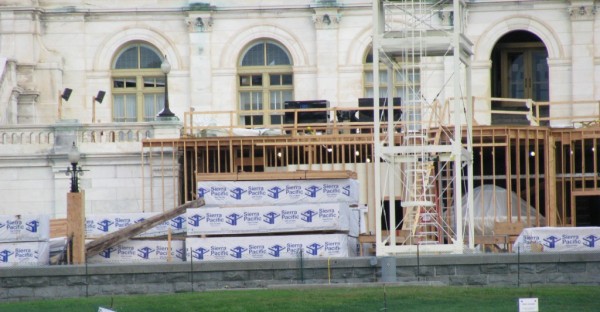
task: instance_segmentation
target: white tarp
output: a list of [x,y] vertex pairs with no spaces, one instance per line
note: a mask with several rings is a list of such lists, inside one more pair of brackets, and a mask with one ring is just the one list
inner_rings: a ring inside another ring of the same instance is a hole
[[[88,263],[139,263],[164,262],[168,262],[169,250],[168,241],[164,240],[128,240],[116,246],[107,249],[92,257],[88,258]],[[183,241],[179,240],[171,240],[171,261],[175,262],[179,262],[183,261],[184,251]]]
[[535,228],[525,228],[519,236],[513,246],[513,252],[532,252],[532,244],[534,250],[544,252],[564,252],[579,251],[600,252],[600,227],[537,227]]
[[[508,219],[508,205],[507,190],[501,187],[493,185],[484,185],[473,189],[474,205],[473,209],[475,228],[474,226],[475,234],[480,235],[484,234],[489,235],[493,233],[495,222],[519,222],[519,209],[520,211],[520,220],[526,222],[528,213],[531,219],[531,224],[536,224],[538,216],[537,211],[524,200],[520,198],[513,191],[510,195],[511,209],[511,217],[512,221]],[[469,223],[467,212],[467,194],[462,198],[462,211],[465,224]],[[544,217],[540,215],[539,217],[541,225],[545,225],[545,221]]]
[[[110,214],[106,214],[86,215],[85,229],[86,233],[86,237],[90,238],[103,236],[144,220],[152,216],[159,214],[158,212],[149,212],[145,213],[132,213]],[[172,234],[186,233],[186,222],[185,215],[180,215],[161,223],[136,237],[149,237],[167,235],[169,227]]]
[[227,208],[209,207],[187,209],[187,235],[196,235],[250,234],[269,233],[306,232],[320,230],[349,232],[351,236],[358,237],[359,223],[358,214],[352,211],[347,203],[311,203],[300,205],[260,206]]
[[186,242],[187,261],[190,261],[190,256],[194,257],[191,261],[256,260],[279,259],[286,259],[303,257],[310,258],[347,257],[356,255],[356,239],[349,237],[345,234],[324,234],[322,235],[260,236],[220,237],[198,238],[187,237]]
[[0,242],[34,241],[47,241],[49,237],[50,220],[49,215],[0,215]]
[[45,265],[49,264],[49,242],[16,242],[14,243],[0,243],[0,267],[13,266],[32,266]]
[[336,202],[357,203],[359,199],[359,191],[358,182],[353,179],[324,179],[322,180],[290,180],[268,181],[201,181],[197,183],[198,198],[204,198],[206,206],[232,207],[237,206],[256,206]]

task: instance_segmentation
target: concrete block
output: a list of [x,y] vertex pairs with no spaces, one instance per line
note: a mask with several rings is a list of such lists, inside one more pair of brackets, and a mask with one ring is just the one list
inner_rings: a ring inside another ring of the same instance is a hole
[[435,272],[435,276],[455,275],[456,273],[456,267],[454,266],[435,266],[434,268]]
[[456,268],[456,275],[462,275],[460,276],[467,275],[479,275],[481,272],[479,265],[457,265]]
[[584,263],[559,263],[558,266],[558,272],[563,273],[570,273],[585,272],[586,270],[586,264]]
[[6,292],[7,297],[13,299],[29,299],[34,298],[34,289],[36,288],[30,287],[17,287],[13,288],[8,288]]
[[509,272],[509,268],[507,264],[484,264],[480,266],[481,274],[505,274]]

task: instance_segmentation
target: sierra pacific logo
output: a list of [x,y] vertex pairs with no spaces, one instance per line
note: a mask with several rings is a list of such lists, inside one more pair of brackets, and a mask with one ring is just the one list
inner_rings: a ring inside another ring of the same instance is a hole
[[311,255],[316,256],[321,248],[323,248],[323,246],[317,243],[315,243],[308,245],[306,248],[306,252]]
[[583,241],[583,245],[587,247],[594,248],[595,246],[595,242],[599,240],[600,240],[600,237],[598,237],[592,234],[593,235],[589,235],[582,238],[584,242]]
[[243,257],[243,253],[247,251],[247,249],[243,247],[239,246],[233,248],[229,251],[231,251],[230,255],[235,258],[237,259],[241,259]]
[[282,251],[286,249],[286,247],[279,245],[274,245],[269,248],[269,255],[270,255],[274,257],[280,257]]
[[210,194],[210,190],[205,188],[200,187],[199,189],[198,187],[198,198],[204,198],[204,197],[206,194]]
[[205,217],[197,214],[191,215],[193,216],[188,217],[188,224],[189,224],[194,227],[198,227],[199,226],[201,221],[207,218]]
[[302,213],[302,221],[309,223],[312,223],[313,221],[313,217],[318,214],[316,211],[310,209]]
[[139,223],[145,221],[145,218],[141,217],[143,218],[140,218],[136,220],[134,220],[134,223]]
[[110,248],[108,248],[99,253],[99,255],[105,258],[109,259],[111,258],[111,254],[117,250],[111,246]]
[[9,261],[9,257],[15,253],[9,250],[2,250],[4,251],[0,251],[0,262],[1,262],[7,263]]
[[97,223],[97,229],[103,232],[108,232],[110,227],[110,226],[114,224],[115,223],[109,220],[105,219],[100,221]]
[[204,260],[204,255],[211,251],[205,248],[201,247],[194,250],[192,250],[192,257],[197,259],[200,260]]
[[26,230],[30,232],[35,233],[37,232],[39,226],[39,222],[36,220],[34,220],[27,223],[26,224]]
[[243,216],[239,214],[235,213],[233,213],[231,214],[226,216],[226,223],[233,226],[237,226],[237,223],[239,219],[243,218]]
[[175,257],[178,259],[184,260],[185,258],[185,254],[186,250],[182,248],[178,249],[176,249],[175,252]]
[[274,224],[276,221],[277,217],[281,216],[278,213],[274,212],[269,212],[263,215],[263,221],[268,224]]
[[1,229],[7,225],[4,223],[0,223],[0,229]]
[[181,216],[179,216],[172,219],[171,220],[171,226],[176,229],[183,229],[183,226],[185,222],[185,218]]
[[269,189],[267,194],[268,196],[274,199],[278,199],[279,198],[279,194],[285,191],[285,189],[281,188],[277,186]]
[[552,235],[544,239],[544,243],[545,242],[543,245],[549,248],[554,248],[556,247],[556,243],[560,241],[561,239],[558,237]]
[[236,200],[240,200],[242,199],[242,195],[247,192],[247,191],[241,188],[237,187],[238,188],[231,189],[230,192],[230,197]]
[[144,247],[137,250],[138,252],[137,256],[143,259],[149,259],[150,254],[155,251],[155,250],[149,247]]
[[313,185],[312,186],[306,187],[305,190],[305,195],[312,198],[316,198],[318,193],[318,192],[322,190],[323,189],[317,186]]
[[346,185],[344,186],[343,186],[342,190],[342,194],[347,196],[351,196],[351,185]]

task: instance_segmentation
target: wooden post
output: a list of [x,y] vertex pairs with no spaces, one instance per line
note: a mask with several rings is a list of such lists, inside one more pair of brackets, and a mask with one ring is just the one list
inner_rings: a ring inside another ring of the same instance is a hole
[[70,245],[72,246],[71,258],[69,259],[72,264],[85,264],[85,199],[84,192],[82,191],[77,193],[73,192],[67,193],[67,236],[71,241]]

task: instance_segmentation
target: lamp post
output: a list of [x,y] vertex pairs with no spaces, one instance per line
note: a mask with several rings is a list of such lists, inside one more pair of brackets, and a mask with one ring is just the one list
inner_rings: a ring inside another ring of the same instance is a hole
[[164,107],[162,111],[156,116],[158,117],[175,117],[174,113],[170,111],[168,97],[168,74],[171,70],[171,66],[167,59],[166,54],[165,56],[162,63],[161,64],[161,69],[162,71],[165,75],[165,90]]
[[71,186],[70,193],[67,193],[67,234],[69,241],[69,247],[67,253],[69,263],[76,264],[84,264],[86,255],[85,250],[85,200],[83,191],[79,192],[78,181],[78,176],[83,174],[83,170],[78,165],[81,155],[74,141],[72,147],[68,154],[68,160],[72,166],[67,168],[66,175],[71,177]]
[[67,176],[71,175],[71,193],[79,193],[78,182],[78,176],[83,174],[83,170],[77,166],[80,159],[81,155],[74,142],[73,143],[72,147],[68,154],[68,159],[72,167],[68,167],[66,173]]

